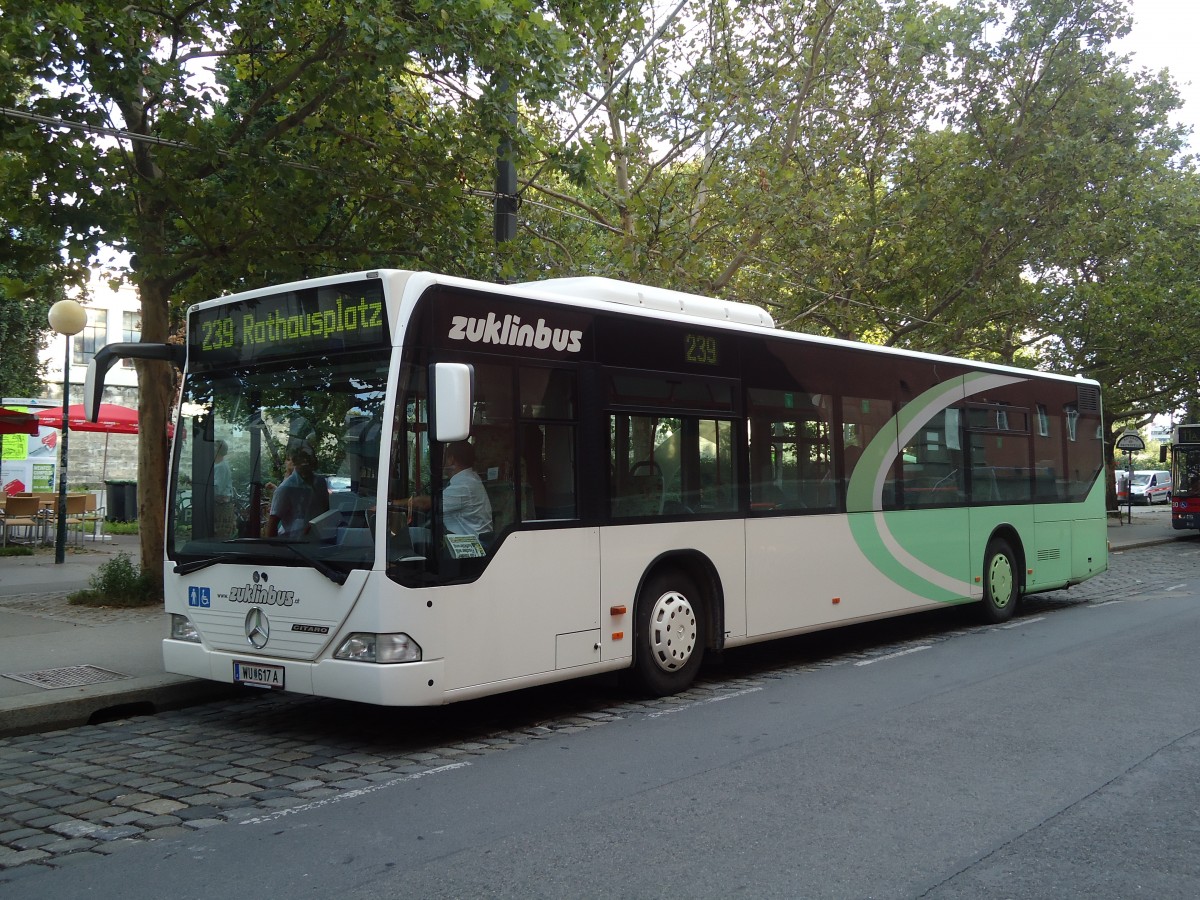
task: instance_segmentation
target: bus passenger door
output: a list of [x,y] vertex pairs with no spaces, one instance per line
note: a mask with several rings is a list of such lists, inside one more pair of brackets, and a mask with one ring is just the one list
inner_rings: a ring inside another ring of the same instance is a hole
[[603,659],[610,660],[631,657],[636,604],[644,577],[656,566],[669,566],[687,576],[697,591],[715,575],[721,594],[707,599],[722,606],[716,618],[725,635],[745,635],[745,524],[738,511],[734,420],[704,413],[678,412],[649,413],[633,412],[608,412],[609,435],[608,526],[601,529],[601,606]]

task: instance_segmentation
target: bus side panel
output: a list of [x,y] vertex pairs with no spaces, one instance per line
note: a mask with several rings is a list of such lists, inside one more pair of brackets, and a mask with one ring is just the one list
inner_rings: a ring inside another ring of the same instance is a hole
[[968,596],[966,511],[959,509],[784,518],[760,518],[747,522],[749,615],[748,630],[751,637],[807,629],[927,607],[936,602],[955,602]]
[[[969,508],[962,506],[942,508],[897,510],[884,513],[882,520],[893,536],[894,546],[891,541],[886,549],[896,559],[893,568],[887,568],[871,553],[872,562],[902,588],[924,601],[956,603],[974,595],[973,572],[976,564],[971,553],[972,541],[975,534]],[[900,570],[896,572],[895,563],[900,563]]]
[[[679,523],[644,524],[606,527],[601,530],[602,567],[601,580],[602,649],[604,661],[632,657],[633,618],[639,584],[650,565],[663,555],[679,551],[697,551],[715,566],[723,594],[725,631],[728,638],[746,636],[746,523],[741,520],[711,520]],[[621,617],[610,616],[610,609],[615,606],[626,606],[627,614]],[[619,641],[612,637],[618,632],[623,634]]]
[[[579,641],[563,636],[595,631],[601,627],[599,592],[599,531],[595,528],[566,528],[559,530],[516,532],[508,535],[482,576],[474,583],[429,589],[421,595],[440,605],[446,638],[445,689],[450,691],[553,671],[556,667],[559,647]],[[584,662],[574,657],[569,664],[578,665]],[[598,650],[593,661],[600,662]]]
[[1071,576],[1073,553],[1072,526],[1070,521],[1038,521],[1035,526],[1033,543],[1025,546],[1027,576],[1026,589],[1029,593],[1065,585]]
[[[1062,554],[1066,559],[1062,581],[1054,582],[1048,577],[1038,577],[1031,590],[1045,589],[1038,586],[1057,587],[1069,581],[1077,582],[1106,571],[1108,567],[1108,542],[1105,488],[1104,478],[1098,477],[1083,502],[1034,505],[1033,513],[1037,526],[1037,549],[1043,557],[1057,544],[1061,544]],[[1026,547],[1030,565],[1036,565],[1038,554],[1032,547]],[[1045,538],[1047,534],[1054,536],[1053,544]]]
[[1072,580],[1077,583],[1107,570],[1108,566],[1107,543],[1108,538],[1106,521],[1102,519],[1088,519],[1075,523],[1072,533],[1073,543],[1072,562]]

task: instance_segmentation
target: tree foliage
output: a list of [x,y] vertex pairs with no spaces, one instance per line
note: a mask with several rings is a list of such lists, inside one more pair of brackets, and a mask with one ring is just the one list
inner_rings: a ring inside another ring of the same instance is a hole
[[[0,105],[23,115],[6,118],[0,150],[18,154],[27,168],[36,205],[71,260],[86,260],[106,246],[132,255],[132,280],[141,294],[143,340],[167,341],[183,303],[234,289],[330,271],[386,263],[486,274],[479,248],[489,233],[486,213],[464,188],[487,182],[498,136],[509,129],[507,111],[519,95],[537,101],[558,81],[554,68],[567,47],[564,35],[536,0],[403,1],[235,0],[200,4],[178,0],[132,6],[116,0],[10,0],[0,15]],[[142,560],[161,559],[166,423],[172,380],[163,363],[138,361],[141,438],[139,458]],[[18,209],[3,218],[20,221]]]
[[24,397],[37,395],[40,391],[43,368],[39,359],[39,352],[45,345],[44,335],[50,302],[40,297],[22,297],[18,292],[11,292],[11,286],[20,280],[0,276],[0,346],[5,350],[0,356],[0,397]]
[[1084,374],[1104,382],[1111,419],[1147,417],[1196,394],[1195,377],[1182,362],[1200,337],[1193,255],[1197,172],[1168,116],[1181,102],[1168,74],[1135,70],[1112,46],[1130,27],[1126,0],[963,0],[955,6],[919,0],[773,0],[765,3],[695,3],[687,22],[620,91],[604,91],[655,23],[626,16],[623,30],[597,19],[593,33],[614,35],[611,44],[592,41],[590,94],[606,100],[578,143],[549,157],[556,166],[526,190],[552,199],[599,225],[581,245],[582,224],[537,210],[529,213],[543,268],[588,269],[769,305],[785,327]]

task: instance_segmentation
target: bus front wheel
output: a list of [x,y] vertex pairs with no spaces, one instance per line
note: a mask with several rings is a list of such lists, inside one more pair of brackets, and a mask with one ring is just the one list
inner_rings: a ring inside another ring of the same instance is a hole
[[651,696],[664,696],[685,690],[693,682],[702,660],[706,639],[706,633],[703,600],[691,579],[676,570],[663,570],[651,576],[640,591],[636,609],[636,644],[634,656],[633,675],[637,686]]
[[1019,576],[1014,553],[1008,542],[1001,538],[995,538],[987,545],[983,575],[983,599],[980,605],[980,613],[984,623],[993,624],[1005,622],[1013,616],[1019,595]]

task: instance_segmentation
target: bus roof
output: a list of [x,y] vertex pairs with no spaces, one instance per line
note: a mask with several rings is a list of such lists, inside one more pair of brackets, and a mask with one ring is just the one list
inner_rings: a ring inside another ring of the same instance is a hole
[[769,329],[781,337],[830,346],[836,346],[907,357],[964,364],[981,369],[1099,385],[1096,381],[1080,375],[1068,375],[940,354],[936,354],[788,330],[777,330],[772,316],[758,306],[597,276],[564,277],[508,284],[487,282],[424,270],[376,269],[367,271],[349,272],[302,281],[264,287],[197,303],[188,311],[271,293],[365,278],[401,277],[419,292],[429,285],[439,284],[558,302],[597,309],[610,305],[630,307],[633,312],[658,318],[680,316],[686,319],[713,321],[738,330]]
[[[943,361],[995,371],[1099,385],[1097,381],[1078,375],[1069,375],[989,362],[787,330],[775,330],[774,318],[757,306],[601,277],[566,277],[503,285],[473,284],[494,291],[519,291],[544,299],[596,307],[609,303],[635,307],[646,314],[714,319],[732,327],[744,326],[769,328],[782,337],[818,344],[934,361]],[[468,280],[453,277],[433,276],[438,283],[471,284]]]
[[742,324],[774,328],[775,322],[768,312],[755,305],[718,299],[689,293],[595,276],[555,278],[514,284],[508,287],[546,291],[561,295],[602,301]]

